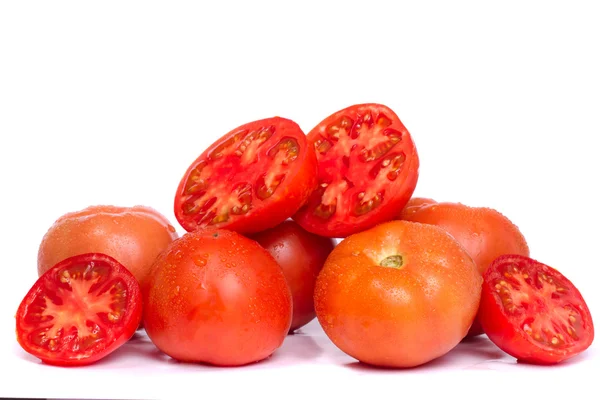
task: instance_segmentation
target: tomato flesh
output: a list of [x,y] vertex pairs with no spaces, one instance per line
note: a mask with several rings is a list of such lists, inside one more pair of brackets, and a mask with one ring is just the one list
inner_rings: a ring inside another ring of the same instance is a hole
[[207,226],[230,229],[245,233],[256,232],[278,224],[297,211],[316,185],[316,159],[313,151],[306,148],[306,137],[297,124],[289,120],[281,118],[271,118],[249,123],[229,132],[211,146],[191,165],[181,181],[175,199],[175,215],[182,226],[188,231]]
[[69,258],[61,262],[42,275],[23,300],[17,312],[17,338],[24,350],[50,364],[67,365],[81,365],[95,362],[113,351],[132,336],[141,321],[141,296],[139,284],[132,274],[114,259],[106,255],[90,253]]
[[521,361],[544,364],[556,363],[572,357],[584,351],[593,342],[594,330],[591,315],[583,298],[574,285],[557,270],[530,258],[516,255],[505,255],[496,259],[485,273],[480,315],[481,324],[488,337],[501,348]]
[[362,104],[349,107],[328,117],[308,134],[308,139],[315,149],[318,165],[318,187],[311,195],[307,205],[300,210],[294,218],[302,227],[310,232],[329,237],[344,237],[363,230],[390,219],[406,204],[415,189],[418,176],[419,161],[415,147],[410,134],[393,111],[385,106],[377,104]]

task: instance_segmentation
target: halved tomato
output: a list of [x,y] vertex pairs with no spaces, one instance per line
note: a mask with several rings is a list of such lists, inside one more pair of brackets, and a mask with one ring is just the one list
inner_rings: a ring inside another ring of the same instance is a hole
[[536,260],[521,255],[505,255],[497,258],[485,272],[479,315],[481,326],[490,339],[505,352],[522,361],[537,364],[553,364],[563,361],[581,353],[590,346],[594,338],[594,328],[591,314],[581,294],[571,281],[555,269]]
[[412,195],[418,179],[419,161],[415,145],[408,131],[395,113],[388,107],[378,104],[357,104],[336,112],[317,125],[308,135],[309,142],[315,148],[318,164],[318,187],[311,195],[307,204],[293,217],[305,230],[325,237],[345,237],[394,218],[399,209],[403,208]]
[[112,257],[99,253],[87,253],[63,260],[43,274],[33,286],[21,302],[16,315],[17,340],[23,349],[48,364],[67,366],[82,365],[93,363],[111,353],[132,337],[141,321],[142,313],[142,301],[139,283],[129,271]]
[[240,233],[255,233],[275,226],[293,215],[305,202],[316,186],[316,159],[314,151],[307,144],[306,136],[298,125],[289,119],[275,117],[247,123],[227,133],[202,153],[190,166],[179,184],[175,198],[174,211],[178,222],[188,231],[207,226],[236,231]]

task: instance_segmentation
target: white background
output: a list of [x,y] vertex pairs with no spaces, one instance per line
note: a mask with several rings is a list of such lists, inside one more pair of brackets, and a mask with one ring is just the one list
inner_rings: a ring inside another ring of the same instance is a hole
[[44,233],[58,216],[93,204],[148,205],[160,210],[176,225],[172,207],[175,189],[186,168],[213,140],[242,123],[277,115],[295,120],[306,132],[332,112],[358,102],[380,102],[394,109],[412,134],[421,158],[421,173],[415,195],[499,209],[522,229],[534,257],[559,269],[581,289],[596,321],[600,321],[598,177],[600,165],[596,143],[600,130],[600,15],[594,2],[434,2],[311,2],[196,2],[0,2],[0,242],[2,258],[0,264],[0,396],[128,398],[234,395],[254,398],[317,397],[327,392],[337,396],[373,394],[400,399],[427,391],[442,396],[454,391],[464,397],[559,394],[574,396],[586,385],[595,392],[600,354],[597,342],[582,356],[555,369],[519,365],[484,339],[460,347],[432,365],[407,371],[381,371],[358,365],[333,346],[315,323],[285,343],[271,360],[248,368],[222,369],[178,364],[163,358],[143,335],[135,339],[104,362],[88,368],[63,369],[44,366],[22,352],[14,337],[14,313],[27,290],[35,282],[37,249]]

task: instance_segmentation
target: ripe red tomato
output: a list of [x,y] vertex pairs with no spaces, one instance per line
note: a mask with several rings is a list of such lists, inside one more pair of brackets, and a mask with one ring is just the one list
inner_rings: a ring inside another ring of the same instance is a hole
[[182,227],[189,231],[208,226],[245,233],[255,233],[275,226],[294,214],[307,199],[309,194],[316,186],[316,157],[313,150],[307,146],[306,136],[294,121],[276,117],[256,121],[243,125],[227,133],[202,153],[190,166],[181,180],[176,193],[174,205],[175,215]]
[[103,358],[118,348],[133,336],[141,320],[142,314],[142,299],[139,284],[133,275],[115,259],[106,255],[90,253],[74,256],[60,262],[41,276],[23,299],[16,314],[16,324],[17,340],[23,349],[48,364],[70,366],[91,364]]
[[571,281],[555,269],[536,260],[518,255],[505,255],[496,259],[485,272],[480,311],[480,322],[486,334],[501,349],[521,361],[538,364],[555,364],[580,354],[592,344],[594,337],[594,328],[591,314],[581,294]]
[[[481,207],[471,207],[463,204],[446,202],[442,203],[437,203],[431,199],[423,199],[417,198],[410,201],[401,213],[400,218],[409,221],[435,225],[442,228],[452,235],[467,251],[473,259],[482,275],[494,259],[504,254],[518,254],[529,257],[529,248],[524,237],[516,225],[499,212],[493,209]],[[482,329],[477,318],[476,318],[469,332],[468,337],[479,335],[483,333]]]
[[103,253],[116,259],[132,273],[144,289],[149,272],[149,269],[157,255],[167,247],[178,235],[175,229],[164,216],[154,209],[143,206],[127,207],[105,206],[89,206],[82,210],[63,215],[51,226],[41,241],[38,253],[38,271],[39,277],[57,263],[69,257],[85,253]]
[[291,290],[293,301],[293,316],[290,333],[307,324],[316,317],[313,298],[315,283],[318,275],[324,264],[327,257],[336,245],[333,239],[319,236],[306,231],[293,221],[289,220],[273,228],[251,236],[255,240],[271,254],[282,268],[288,284]]
[[336,112],[317,125],[308,135],[309,142],[316,150],[318,165],[318,187],[311,195],[307,204],[293,217],[305,230],[325,237],[344,237],[364,230],[386,221],[393,219],[410,198],[416,186],[419,167],[419,159],[411,136],[396,114],[386,106],[377,104],[358,104]]
[[328,337],[344,352],[365,363],[388,367],[410,367],[419,365],[446,354],[464,338],[475,317],[480,299],[482,278],[470,256],[448,233],[435,226],[401,221],[391,221],[346,238],[332,251],[318,277],[315,290],[315,306],[318,319]]
[[184,235],[170,245],[168,249],[157,258],[151,275],[149,289],[144,295],[144,326],[149,337],[160,350],[177,360],[189,362],[200,362],[224,366],[243,365],[264,359],[280,347],[289,330],[292,317],[292,297],[281,268],[270,254],[256,242],[232,231],[212,229],[200,229]]

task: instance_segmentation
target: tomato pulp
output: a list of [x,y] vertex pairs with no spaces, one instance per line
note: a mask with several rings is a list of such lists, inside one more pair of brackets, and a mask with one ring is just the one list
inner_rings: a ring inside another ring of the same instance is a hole
[[339,111],[329,116],[315,127],[308,135],[308,141],[315,150],[318,163],[318,185],[311,195],[308,202],[293,218],[307,231],[326,237],[344,237],[367,229],[375,225],[392,219],[410,198],[417,184],[419,165],[419,160],[415,146],[410,134],[398,117],[390,108],[379,104],[357,104]]
[[107,255],[95,253],[74,256],[62,261],[43,274],[32,287],[20,304],[16,316],[17,340],[24,350],[48,364],[67,366],[83,365],[95,362],[114,351],[132,337],[141,321],[142,311],[142,298],[139,284],[133,275],[115,259]]
[[581,353],[590,346],[594,338],[594,327],[590,312],[581,294],[571,281],[555,269],[536,260],[518,255],[504,255],[496,259],[485,273],[479,317],[483,329],[487,335],[498,347],[521,361],[538,364],[553,364],[563,361]]
[[276,117],[247,123],[227,133],[202,153],[190,166],[181,180],[176,192],[174,208],[176,219],[189,232],[201,227],[212,227],[231,230],[243,233],[255,233],[275,226],[294,214],[306,201],[309,195],[316,186],[316,157],[313,149],[307,146],[306,136],[295,122],[285,118]]

